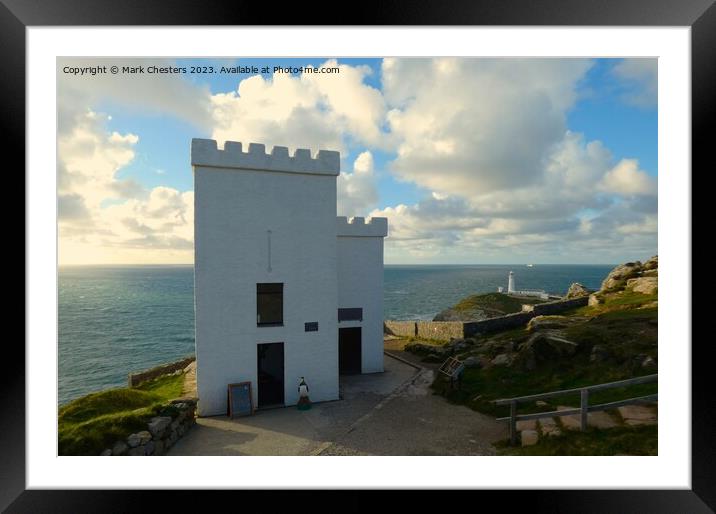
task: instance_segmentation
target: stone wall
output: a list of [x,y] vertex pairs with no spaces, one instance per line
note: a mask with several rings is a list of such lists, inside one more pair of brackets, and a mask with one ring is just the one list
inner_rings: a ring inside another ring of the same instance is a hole
[[386,334],[404,337],[416,337],[443,341],[447,341],[494,332],[507,330],[524,326],[533,318],[540,315],[551,315],[560,313],[570,309],[588,305],[588,295],[577,298],[536,304],[527,311],[509,314],[502,316],[479,321],[465,322],[417,321],[401,321],[385,320],[383,329]]
[[573,308],[586,306],[588,302],[588,295],[566,300],[561,300],[545,303],[535,305],[533,311],[536,315],[548,315],[557,314]]
[[158,416],[151,419],[147,425],[147,429],[130,435],[124,440],[117,441],[112,448],[105,449],[100,455],[105,456],[139,456],[162,455],[170,448],[195,424],[196,398],[182,398],[171,401],[167,410],[174,413],[170,416]]
[[128,387],[134,387],[140,384],[167,374],[173,373],[179,370],[182,370],[196,359],[195,356],[190,356],[180,360],[164,364],[152,368],[129,374],[128,377]]
[[417,335],[417,327],[415,321],[404,321],[384,320],[384,332],[385,334],[403,337],[413,337]]
[[532,318],[536,316],[535,312],[522,312],[509,314],[502,316],[474,322],[464,322],[464,337],[470,337],[487,333],[507,330],[520,327],[526,325]]
[[448,341],[453,338],[460,339],[464,337],[464,322],[454,322],[448,321],[442,322],[418,321],[416,324],[418,338],[423,338],[444,341]]

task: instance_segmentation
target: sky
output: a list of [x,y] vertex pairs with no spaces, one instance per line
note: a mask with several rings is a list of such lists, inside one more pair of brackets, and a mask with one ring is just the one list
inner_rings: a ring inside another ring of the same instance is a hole
[[[189,152],[191,138],[216,138],[221,148],[226,141],[286,146],[291,153],[298,148],[339,150],[342,170],[337,179],[339,215],[388,217],[389,235],[385,242],[386,264],[607,264],[646,259],[657,253],[657,59],[420,58],[346,59],[330,57],[318,58],[266,59],[139,59],[75,58],[57,59],[58,252],[60,265],[103,264],[191,264],[193,260],[193,179]],[[89,73],[92,66],[145,67],[141,73]],[[149,66],[184,68],[180,73],[149,73]],[[333,73],[307,73],[304,68],[335,68]]]

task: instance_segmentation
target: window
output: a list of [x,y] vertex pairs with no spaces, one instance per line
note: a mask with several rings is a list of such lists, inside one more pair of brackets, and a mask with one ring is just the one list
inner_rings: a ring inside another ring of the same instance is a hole
[[257,286],[257,326],[275,326],[283,324],[283,283],[259,283]]

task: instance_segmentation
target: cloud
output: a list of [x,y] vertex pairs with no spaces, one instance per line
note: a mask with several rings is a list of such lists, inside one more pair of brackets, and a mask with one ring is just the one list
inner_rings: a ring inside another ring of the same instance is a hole
[[[81,75],[64,73],[63,69],[67,67],[77,68],[110,65],[108,58],[67,57],[58,59],[58,126],[60,134],[71,127],[74,114],[94,107],[100,102],[109,100],[131,113],[142,114],[169,114],[206,130],[211,126],[211,118],[209,106],[210,91],[207,85],[200,85],[189,81],[177,74],[151,74],[147,73],[127,74],[111,74]],[[120,58],[111,58],[111,64],[120,68],[155,65],[161,67],[176,66],[172,59]]]
[[386,242],[386,261],[391,262],[511,262],[568,259],[574,262],[591,262],[608,259],[615,249],[635,255],[647,254],[656,248],[656,189],[652,179],[639,169],[636,161],[622,160],[615,166],[610,152],[598,141],[586,142],[581,134],[566,132],[560,142],[552,146],[544,162],[539,181],[507,191],[465,192],[459,195],[434,192],[413,205],[400,205],[373,210],[370,216],[384,216],[389,218],[390,235]]
[[79,196],[88,209],[97,209],[104,200],[124,196],[127,192],[137,188],[136,184],[115,179],[117,171],[131,162],[135,155],[134,147],[138,141],[138,136],[130,133],[122,135],[115,132],[109,133],[106,129],[107,115],[88,110],[75,114],[69,122],[66,131],[58,135],[58,193]]
[[77,114],[66,126],[66,131],[58,136],[58,218],[60,237],[60,259],[62,263],[85,262],[93,257],[103,262],[126,259],[122,262],[190,262],[193,245],[193,191],[181,192],[172,188],[161,186],[148,190],[132,179],[118,180],[116,174],[133,160],[139,137],[132,133],[123,134],[107,131],[108,116],[92,111]]
[[621,97],[625,103],[639,107],[646,108],[651,108],[656,107],[658,95],[658,59],[654,58],[629,58],[619,62],[612,68],[612,73],[621,83],[622,90]]
[[58,218],[61,220],[84,220],[89,219],[90,213],[85,205],[84,200],[79,194],[62,194],[58,196]]
[[637,160],[633,159],[623,159],[613,168],[605,174],[599,186],[602,190],[620,195],[655,195],[657,191],[657,185],[655,180],[645,172],[639,169]]
[[543,162],[550,147],[561,140],[566,129],[566,112],[577,98],[576,83],[591,66],[591,61],[574,59],[464,59],[443,58],[434,60],[412,59],[385,59],[382,66],[384,93],[392,108],[386,117],[397,146],[397,156],[390,169],[400,178],[437,192],[458,195],[502,191],[538,182],[543,171]]
[[372,72],[369,66],[338,65],[335,60],[330,60],[320,66],[340,67],[340,74],[303,73],[299,76],[279,73],[267,78],[257,75],[242,80],[236,91],[216,94],[211,97],[211,108],[213,123],[212,138],[221,141],[258,142],[266,144],[268,148],[276,145],[299,148],[339,150],[344,153],[351,144],[369,145],[375,148],[385,147],[388,136],[380,130],[385,111],[384,101],[380,91],[364,83],[364,78]]
[[364,150],[356,159],[353,166],[353,173],[341,172],[337,180],[337,192],[338,200],[337,211],[339,216],[364,216],[377,205],[379,197],[376,182],[376,178],[373,169],[374,165],[372,153]]

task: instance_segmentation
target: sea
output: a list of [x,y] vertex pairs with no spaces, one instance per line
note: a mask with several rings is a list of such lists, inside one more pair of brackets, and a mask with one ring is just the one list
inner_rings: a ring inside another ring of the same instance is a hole
[[[152,367],[194,353],[193,266],[73,266],[60,268],[58,275],[58,378],[58,403],[62,405],[80,396],[102,389],[126,385],[128,373]],[[385,319],[431,319],[438,313],[468,295],[496,291],[500,285],[506,289],[509,271],[514,271],[516,289],[539,289],[555,294],[563,295],[571,283],[579,282],[588,288],[598,289],[601,282],[614,265],[386,265],[384,269],[384,305]]]

